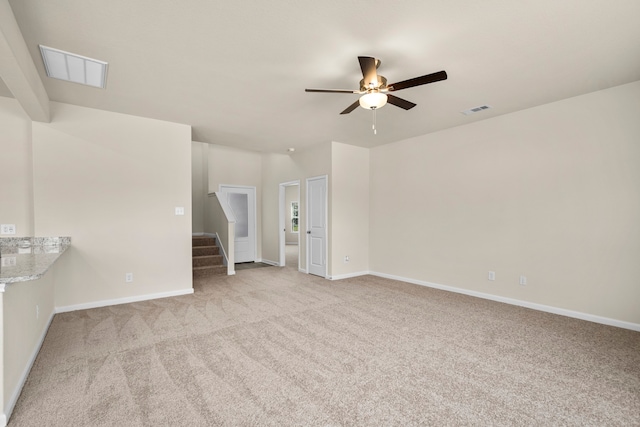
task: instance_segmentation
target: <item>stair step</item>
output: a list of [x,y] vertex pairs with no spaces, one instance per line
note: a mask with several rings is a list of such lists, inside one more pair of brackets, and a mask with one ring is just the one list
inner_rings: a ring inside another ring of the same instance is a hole
[[192,266],[195,267],[210,266],[219,265],[223,265],[222,255],[207,255],[205,256],[198,256],[192,257]]
[[223,265],[214,266],[193,267],[193,278],[201,278],[220,275],[227,275],[227,267]]
[[219,247],[215,246],[196,246],[192,248],[192,256],[195,257],[200,256],[215,255],[219,255],[220,251]]
[[216,239],[208,236],[192,236],[192,264],[193,278],[203,278],[220,275],[227,275],[227,266],[223,265],[223,258],[220,254],[220,250],[216,243]]
[[193,247],[204,246],[215,246],[216,242],[215,244],[216,239],[212,237],[200,236],[195,236],[193,237],[192,238],[192,245]]

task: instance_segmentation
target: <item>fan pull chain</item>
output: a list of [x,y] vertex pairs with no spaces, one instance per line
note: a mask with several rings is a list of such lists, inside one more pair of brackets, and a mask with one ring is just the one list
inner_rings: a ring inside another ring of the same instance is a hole
[[374,108],[372,109],[373,113],[373,122],[372,127],[374,135],[378,134],[377,133],[376,126],[376,109]]

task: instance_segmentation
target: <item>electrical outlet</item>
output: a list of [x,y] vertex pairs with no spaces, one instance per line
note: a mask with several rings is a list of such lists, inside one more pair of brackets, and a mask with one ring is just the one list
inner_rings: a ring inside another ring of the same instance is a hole
[[7,235],[15,235],[16,233],[16,225],[14,224],[1,224],[0,227],[0,234]]
[[125,281],[126,283],[130,283],[133,282],[133,273],[126,273],[125,276]]
[[488,280],[493,281],[495,280],[495,275],[497,274],[493,271],[489,271],[488,274]]
[[17,265],[17,258],[14,256],[5,256],[0,258],[1,259],[1,263],[0,263],[2,267],[12,267]]
[[521,275],[519,279],[519,284],[525,286],[523,285],[527,285],[527,280],[526,276],[522,275]]
[[344,263],[348,263],[350,260],[350,258],[347,254],[344,258]]
[[185,215],[185,208],[183,207],[175,207],[175,215],[179,216],[180,215]]

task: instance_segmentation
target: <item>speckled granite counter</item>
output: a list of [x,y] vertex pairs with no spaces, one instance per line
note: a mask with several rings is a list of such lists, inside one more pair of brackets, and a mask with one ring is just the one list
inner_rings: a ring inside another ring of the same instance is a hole
[[23,237],[21,238],[0,238],[0,292],[4,290],[5,285],[12,283],[32,280],[36,280],[42,277],[61,255],[71,245],[71,237]]

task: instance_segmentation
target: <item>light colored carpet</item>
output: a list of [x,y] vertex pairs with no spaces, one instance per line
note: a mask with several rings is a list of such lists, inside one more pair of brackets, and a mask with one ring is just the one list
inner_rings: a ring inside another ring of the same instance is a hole
[[196,282],[194,295],[75,312],[56,315],[8,426],[269,426],[476,425],[511,426],[528,425],[623,426],[640,425],[640,333],[634,332],[370,276],[332,282],[297,272],[296,263],[284,268],[261,268],[242,271],[231,277],[216,277]]
[[273,265],[260,262],[249,262],[245,263],[236,263],[234,267],[235,271],[246,270],[248,269],[261,268],[271,267]]

